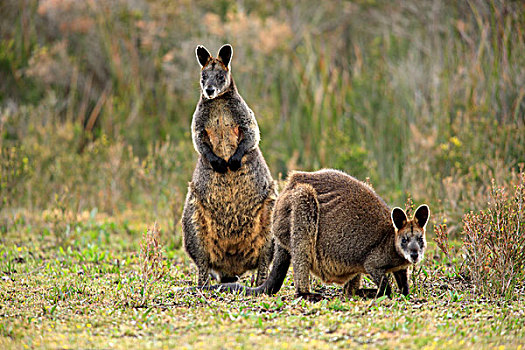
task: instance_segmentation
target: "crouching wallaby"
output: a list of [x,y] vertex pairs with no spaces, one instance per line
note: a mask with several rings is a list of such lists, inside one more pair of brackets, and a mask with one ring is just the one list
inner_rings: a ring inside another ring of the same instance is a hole
[[207,49],[202,46],[196,47],[196,55],[201,68],[201,96],[192,119],[192,139],[199,156],[188,191],[182,217],[182,225],[185,250],[198,267],[198,286],[208,285],[210,274],[221,282],[231,282],[248,270],[258,269],[257,284],[259,285],[266,279],[273,252],[273,242],[270,232],[270,220],[277,193],[276,186],[258,146],[260,137],[257,123],[253,113],[238,92],[231,73],[231,62],[233,51],[231,45],[225,45],[220,48],[217,58],[212,57]]
[[407,267],[422,260],[426,248],[425,229],[430,213],[427,205],[422,205],[416,210],[412,219],[407,218],[405,212],[399,208],[390,209],[371,187],[340,171],[334,170],[322,170],[314,173],[296,172],[292,173],[277,200],[272,218],[272,231],[277,241],[277,248],[271,272],[267,281],[257,288],[246,288],[238,283],[226,284],[213,289],[233,291],[243,291],[250,295],[277,293],[281,287],[291,261],[294,273],[294,283],[297,295],[312,300],[317,300],[322,296],[310,293],[309,282],[310,272],[319,277],[323,282],[342,284],[346,295],[353,295],[359,290],[362,274],[369,274],[378,288],[376,295],[390,295],[391,289],[386,273],[392,273],[403,295],[409,294]]

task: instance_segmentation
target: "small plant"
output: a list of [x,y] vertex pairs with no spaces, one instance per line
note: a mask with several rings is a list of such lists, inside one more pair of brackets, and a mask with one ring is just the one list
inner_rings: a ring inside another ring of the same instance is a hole
[[415,208],[414,203],[412,197],[410,193],[407,193],[407,197],[405,203],[405,210],[407,217],[412,217]]
[[146,232],[143,235],[140,245],[140,266],[143,285],[142,288],[142,297],[141,306],[146,306],[153,283],[158,281],[164,277],[167,273],[167,268],[163,260],[163,255],[162,251],[163,247],[160,241],[160,231],[155,223],[152,227],[148,228]]
[[68,203],[72,197],[68,187],[65,187],[60,195],[56,193],[54,195],[54,200],[52,203],[50,210],[45,210],[42,215],[44,220],[49,226],[50,231],[53,233],[55,240],[56,247],[65,247],[71,243],[75,234],[76,229],[79,224],[77,214],[78,210],[73,210],[69,209]]
[[412,281],[411,286],[411,293],[419,298],[425,297],[426,292],[425,287],[426,283],[430,276],[430,273],[424,265],[419,265],[411,267],[413,273],[409,274]]
[[438,247],[445,255],[448,259],[450,256],[449,231],[447,225],[445,221],[444,221],[440,224],[434,225],[434,230],[435,236],[434,241],[437,245]]
[[[11,205],[14,198],[21,196],[20,185],[24,183],[24,181],[32,175],[30,162],[24,146],[17,147],[15,146],[7,146],[3,144],[5,143],[0,141],[0,206],[6,206]],[[0,124],[0,132],[2,131]]]
[[464,216],[463,223],[464,243],[463,247],[466,254],[466,266],[476,290],[489,297],[496,297],[501,296],[507,299],[513,298],[515,287],[522,284],[525,280],[525,171],[519,175],[519,181],[515,188],[514,194],[510,199],[506,187],[497,187],[493,180],[488,207],[476,214],[472,212]]

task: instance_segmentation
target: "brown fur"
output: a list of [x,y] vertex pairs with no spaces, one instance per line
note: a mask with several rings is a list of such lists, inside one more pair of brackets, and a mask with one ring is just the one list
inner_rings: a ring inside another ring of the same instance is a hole
[[[291,175],[276,204],[274,215],[273,233],[280,244],[291,253],[295,284],[298,295],[309,295],[309,271],[327,283],[348,284],[345,288],[345,293],[354,293],[359,286],[360,274],[369,273],[379,288],[379,294],[390,293],[390,287],[385,274],[392,272],[405,280],[406,269],[412,262],[402,255],[397,248],[400,237],[417,232],[423,239],[423,244],[418,252],[420,258],[426,246],[424,239],[424,224],[421,228],[414,220],[406,220],[397,232],[392,224],[390,210],[384,201],[367,185],[341,172],[332,170],[324,170],[312,173],[296,172]],[[404,293],[408,293],[407,286],[402,283],[400,287]]]
[[245,288],[237,284],[224,285],[221,289],[236,291],[242,290],[248,294],[275,293],[280,289],[290,262],[292,263],[294,272],[294,284],[298,295],[315,299],[320,296],[310,293],[309,275],[313,273],[326,283],[335,283],[343,285],[345,294],[351,295],[359,291],[362,274],[369,274],[378,288],[377,295],[390,294],[391,288],[386,274],[392,272],[401,291],[405,295],[409,293],[407,269],[410,265],[421,261],[426,247],[425,228],[429,215],[428,206],[422,205],[416,211],[413,218],[409,220],[402,209],[396,207],[391,211],[384,201],[366,184],[342,172],[334,170],[322,170],[313,173],[295,172],[290,175],[286,185],[277,200],[272,218],[272,231],[277,241],[278,248],[274,258],[273,268],[267,281],[259,288]]
[[[182,219],[185,249],[199,269],[198,286],[208,285],[210,273],[223,282],[232,280],[249,270],[258,269],[257,283],[261,284],[266,278],[273,251],[273,242],[270,230],[270,219],[277,193],[275,184],[258,146],[259,138],[259,131],[255,117],[238,92],[232,77],[229,63],[232,52],[231,46],[225,45],[220,49],[218,58],[213,58],[205,48],[199,46],[196,51],[197,57],[202,67],[201,74],[201,98],[194,114],[192,124],[192,138],[199,157],[188,191]],[[206,88],[210,90],[210,94],[205,93]]]
[[217,101],[215,108],[210,111],[209,119],[205,125],[205,129],[208,135],[212,148],[216,155],[227,160],[232,156],[236,149],[240,140],[240,136],[239,126],[235,122],[231,114],[226,105],[226,101]]
[[239,276],[248,270],[257,269],[259,262],[260,254],[271,241],[269,232],[271,209],[276,196],[272,196],[259,203],[251,201],[254,195],[252,184],[246,181],[235,184],[233,173],[228,173],[222,184],[212,187],[218,191],[210,192],[209,197],[203,200],[194,199],[195,210],[192,219],[204,248],[208,254],[210,268],[215,271],[221,271],[223,275],[232,276]]

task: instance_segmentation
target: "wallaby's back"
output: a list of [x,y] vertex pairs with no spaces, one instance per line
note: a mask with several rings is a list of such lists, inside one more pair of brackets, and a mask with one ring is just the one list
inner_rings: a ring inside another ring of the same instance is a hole
[[[288,183],[282,192],[291,191],[300,184],[308,184],[314,189],[319,207],[319,218],[316,244],[319,254],[325,259],[339,261],[343,261],[348,264],[354,262],[359,262],[364,260],[372,247],[377,246],[387,235],[395,233],[390,218],[390,210],[386,203],[375,192],[370,186],[340,171],[329,169],[325,169],[315,172],[294,172],[290,175]],[[280,202],[278,200],[275,211],[279,211]]]

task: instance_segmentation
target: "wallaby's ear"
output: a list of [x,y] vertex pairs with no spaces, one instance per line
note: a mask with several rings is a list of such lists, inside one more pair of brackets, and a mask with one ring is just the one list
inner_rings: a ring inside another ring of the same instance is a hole
[[430,213],[429,207],[425,204],[419,206],[416,210],[414,214],[414,217],[418,225],[422,228],[424,228],[428,221]]
[[403,228],[407,222],[408,220],[404,210],[398,207],[396,207],[392,209],[391,216],[392,221],[396,229],[399,230]]
[[201,67],[202,67],[206,64],[208,60],[211,56],[210,52],[203,46],[202,45],[198,45],[195,51],[197,59]]
[[233,53],[233,49],[231,45],[229,44],[225,44],[219,49],[218,56],[226,67],[230,68],[230,64],[232,57]]

